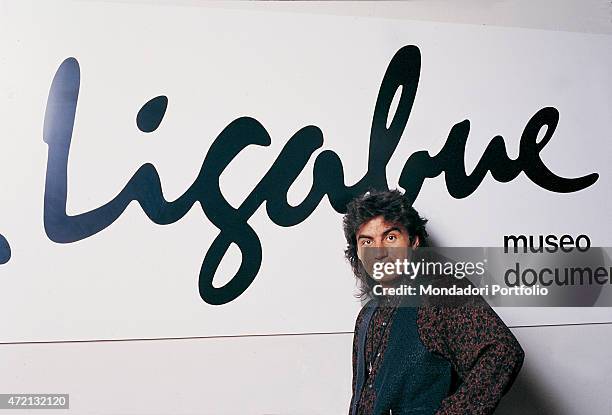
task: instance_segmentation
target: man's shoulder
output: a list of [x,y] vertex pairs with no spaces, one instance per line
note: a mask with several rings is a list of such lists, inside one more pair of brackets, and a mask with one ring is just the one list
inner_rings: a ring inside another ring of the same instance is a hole
[[363,318],[363,317],[365,313],[370,307],[374,306],[374,301],[372,298],[368,298],[367,300],[362,303],[361,308],[357,315],[355,323],[355,324],[356,329]]

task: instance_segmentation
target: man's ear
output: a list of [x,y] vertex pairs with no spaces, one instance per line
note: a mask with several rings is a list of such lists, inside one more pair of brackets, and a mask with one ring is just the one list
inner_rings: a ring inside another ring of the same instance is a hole
[[418,235],[416,235],[411,245],[412,245],[413,249],[418,247],[420,244],[420,239]]

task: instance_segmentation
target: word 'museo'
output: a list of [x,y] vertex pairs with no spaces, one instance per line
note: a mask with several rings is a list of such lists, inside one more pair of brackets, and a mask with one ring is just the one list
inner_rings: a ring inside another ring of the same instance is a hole
[[[405,46],[394,55],[383,78],[373,113],[366,173],[361,180],[350,186],[345,186],[343,166],[339,156],[331,150],[324,150],[315,158],[312,188],[300,205],[290,206],[287,200],[287,192],[315,151],[323,145],[323,132],[314,125],[305,126],[290,138],[265,175],[238,208],[231,207],[220,190],[219,177],[237,155],[249,145],[269,146],[272,140],[263,125],[252,117],[240,117],[231,122],[215,139],[209,149],[193,184],[175,201],[166,201],[163,196],[160,178],[155,167],[151,163],[142,164],[115,198],[98,208],[72,216],[66,215],[67,181],[67,167],[80,85],[80,68],[76,59],[68,58],[60,65],[51,85],[45,116],[43,139],[49,145],[44,200],[44,225],[47,236],[57,243],[71,243],[91,236],[111,225],[123,212],[131,201],[137,201],[150,220],[157,224],[170,224],[180,220],[197,201],[207,218],[220,230],[204,257],[199,274],[199,292],[202,299],[209,304],[221,305],[235,299],[249,287],[258,273],[262,259],[262,248],[257,234],[247,221],[265,201],[268,216],[276,225],[287,227],[296,225],[307,219],[326,195],[334,211],[343,213],[349,199],[370,189],[388,189],[386,167],[398,144],[408,120],[414,102],[420,75],[421,57],[417,46]],[[521,137],[518,159],[509,159],[502,136],[492,138],[474,171],[468,175],[465,170],[464,156],[470,123],[465,120],[453,126],[444,147],[433,157],[426,151],[414,152],[405,163],[398,182],[411,202],[415,200],[426,178],[434,178],[444,172],[449,194],[455,198],[465,198],[475,191],[489,170],[497,182],[510,182],[522,172],[536,185],[554,192],[574,192],[592,185],[599,177],[595,173],[576,178],[563,178],[552,173],[538,155],[553,136],[560,115],[555,108],[547,107],[538,111],[528,122]],[[220,263],[232,243],[241,250],[242,262],[236,274],[222,287],[213,287],[213,278]],[[149,133],[155,130],[162,120],[167,100],[157,96],[138,112],[138,124],[141,130]],[[389,126],[387,122],[392,101],[401,86],[399,102]],[[542,127],[547,127],[544,136],[538,143],[537,138]]]
[[533,235],[504,235],[503,240],[504,252],[508,254],[510,247],[510,242],[512,242],[514,253],[519,253],[521,244],[523,253],[527,253],[528,249],[532,253],[554,253],[560,250],[567,253],[571,252],[575,249],[581,252],[587,252],[591,245],[589,237],[583,234],[579,235],[575,238],[566,234],[559,236],[552,234],[547,235],[539,235],[536,237]]

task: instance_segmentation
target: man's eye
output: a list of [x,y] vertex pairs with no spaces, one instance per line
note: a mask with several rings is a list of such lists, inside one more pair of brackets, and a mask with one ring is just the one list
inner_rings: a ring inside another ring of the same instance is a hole
[[392,241],[396,239],[397,239],[395,235],[388,235],[388,239]]
[[369,240],[364,240],[366,239],[362,240],[362,245],[370,244],[371,241]]

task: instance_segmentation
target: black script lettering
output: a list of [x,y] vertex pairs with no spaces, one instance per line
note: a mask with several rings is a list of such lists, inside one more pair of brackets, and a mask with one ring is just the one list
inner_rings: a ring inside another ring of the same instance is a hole
[[[468,119],[456,124],[452,127],[445,145],[436,156],[432,157],[425,151],[415,152],[406,162],[399,180],[400,186],[406,190],[406,196],[415,200],[426,178],[433,178],[444,172],[449,194],[455,198],[465,198],[474,192],[481,183],[489,170],[496,181],[504,183],[513,180],[523,171],[536,184],[545,189],[560,193],[574,192],[585,188],[596,182],[599,174],[594,173],[578,178],[565,178],[557,176],[546,167],[538,154],[550,140],[558,123],[559,113],[555,108],[547,107],[538,111],[528,122],[521,137],[519,157],[514,161],[508,157],[503,136],[494,136],[472,173],[468,175],[465,170],[464,156],[470,125]],[[535,142],[542,126],[547,126],[545,136],[539,143]]]
[[[44,200],[44,226],[49,239],[59,243],[70,243],[93,235],[111,225],[123,212],[130,202],[137,201],[150,220],[161,226],[179,221],[197,201],[207,218],[220,230],[204,257],[199,274],[199,294],[206,303],[217,305],[224,304],[238,297],[251,285],[261,266],[262,248],[257,234],[247,222],[265,201],[268,217],[278,226],[293,226],[307,219],[326,195],[334,210],[344,213],[348,200],[371,189],[388,189],[386,167],[403,134],[415,99],[420,73],[420,50],[415,46],[407,46],[400,49],[392,59],[383,78],[374,111],[370,137],[367,170],[361,180],[350,186],[345,186],[342,162],[336,153],[330,150],[320,152],[314,162],[312,187],[303,201],[297,207],[287,203],[287,192],[315,151],[323,145],[323,134],[317,126],[305,126],[289,139],[268,171],[237,209],[225,200],[219,184],[219,177],[237,155],[249,145],[270,146],[271,138],[262,124],[250,117],[241,117],[231,122],[213,142],[192,185],[175,201],[166,201],[163,196],[161,182],[157,171],[151,163],[142,164],[115,198],[94,210],[72,216],[66,215],[67,181],[67,167],[80,85],[80,68],[75,58],[68,58],[60,66],[52,82],[46,111],[43,138],[49,147]],[[408,159],[400,178],[400,184],[406,191],[406,197],[415,200],[425,179],[445,171],[449,192],[454,198],[466,197],[477,188],[488,168],[496,180],[503,182],[512,180],[522,169],[529,168],[532,175],[547,174],[546,166],[526,167],[523,161],[514,162],[507,157],[503,140],[499,135],[489,145],[475,172],[469,176],[465,175],[463,158],[469,125],[467,120],[454,126],[443,150],[433,159],[425,152],[417,152]],[[138,126],[146,133],[154,131],[161,123],[168,101],[165,97],[157,97],[145,104],[137,116]],[[213,287],[213,280],[218,267],[231,244],[236,244],[243,256],[239,271],[222,287]],[[539,186],[572,186],[573,191],[589,186],[598,178],[593,174],[584,178],[572,179],[529,177]],[[521,151],[521,157],[537,162],[541,143]],[[388,128],[387,121],[393,97],[400,86],[402,91],[396,111]]]

